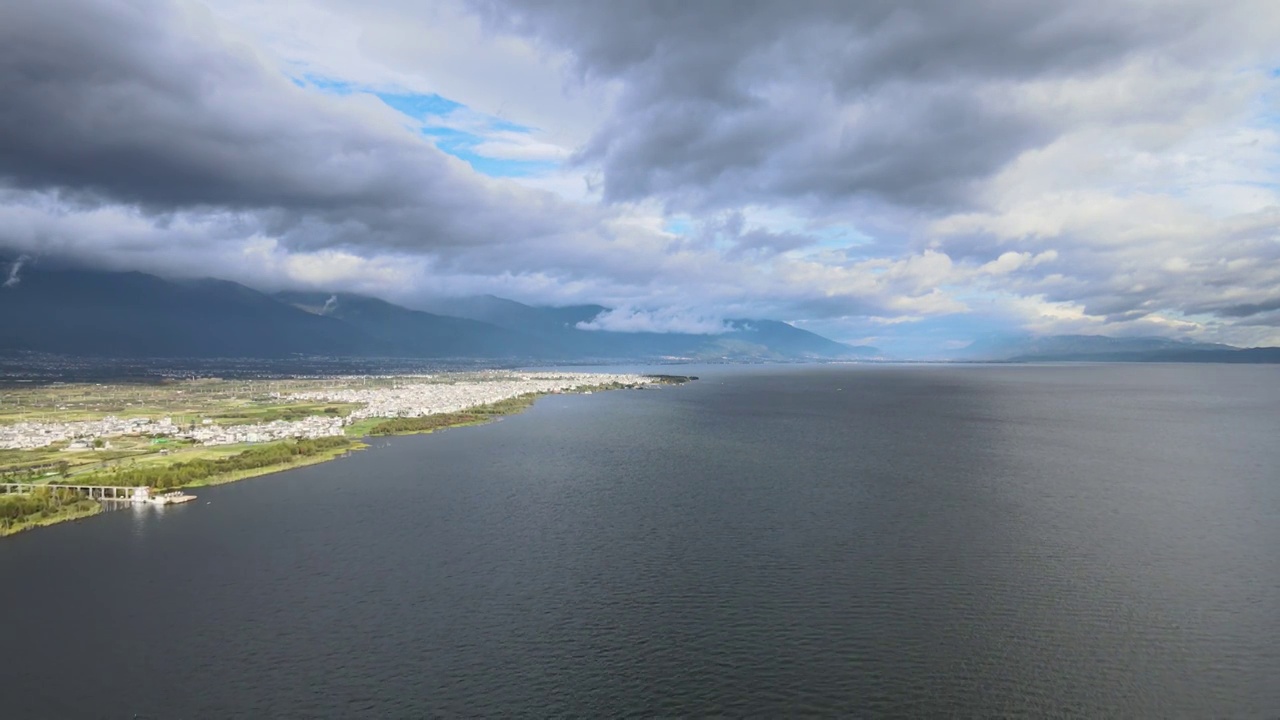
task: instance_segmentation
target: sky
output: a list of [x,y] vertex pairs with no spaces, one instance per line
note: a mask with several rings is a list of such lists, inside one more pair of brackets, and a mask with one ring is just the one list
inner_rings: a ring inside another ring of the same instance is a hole
[[709,333],[727,318],[770,318],[898,355],[928,357],[995,334],[1157,335],[1248,346],[1280,343],[1280,7],[1272,0],[879,1],[733,0],[602,2],[594,0],[270,0],[8,0],[0,5],[0,248],[36,264],[54,259],[180,277],[215,276],[261,288],[362,292],[412,306],[435,298],[489,293],[538,305],[596,303],[617,309],[595,321],[599,328]]

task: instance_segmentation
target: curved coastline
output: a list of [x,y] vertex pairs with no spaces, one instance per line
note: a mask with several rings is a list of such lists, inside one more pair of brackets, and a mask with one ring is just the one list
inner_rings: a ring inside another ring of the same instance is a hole
[[[539,398],[554,394],[585,394],[638,387],[611,382],[560,392],[533,392],[455,412],[422,415],[414,417],[370,417],[346,427],[345,441],[306,455],[292,455],[285,461],[262,466],[233,470],[178,484],[164,485],[165,489],[189,489],[224,484],[274,474],[330,461],[370,447],[366,440],[373,437],[429,434],[440,430],[489,424],[507,416],[522,413],[534,405]],[[52,503],[38,512],[17,518],[0,518],[0,537],[90,517],[103,512],[103,506],[95,501],[83,499],[70,504]],[[651,375],[649,386],[678,385],[698,378],[692,376]],[[294,441],[280,441],[255,447],[287,445]],[[167,467],[177,467],[180,462]]]

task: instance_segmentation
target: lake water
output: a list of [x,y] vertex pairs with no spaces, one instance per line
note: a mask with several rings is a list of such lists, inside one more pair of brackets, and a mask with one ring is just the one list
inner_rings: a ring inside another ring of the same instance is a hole
[[486,426],[374,442],[378,447],[332,463],[201,491],[192,505],[121,511],[0,541],[0,715],[6,718],[373,718],[472,715],[594,716],[834,714],[860,716],[1280,717],[1280,366],[1079,365],[1069,366],[713,368],[685,387],[544,398],[530,412]]

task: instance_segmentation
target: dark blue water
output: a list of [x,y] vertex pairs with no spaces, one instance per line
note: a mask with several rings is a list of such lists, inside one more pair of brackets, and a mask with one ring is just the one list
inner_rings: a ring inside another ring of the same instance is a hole
[[199,492],[199,503],[158,511],[124,511],[0,541],[0,716],[13,718],[183,718],[826,714],[864,716],[1277,717],[1280,699],[1280,367],[1193,365],[1103,365],[1050,367],[838,367],[724,370],[682,388],[545,398],[530,412],[493,425],[401,439],[333,463]]

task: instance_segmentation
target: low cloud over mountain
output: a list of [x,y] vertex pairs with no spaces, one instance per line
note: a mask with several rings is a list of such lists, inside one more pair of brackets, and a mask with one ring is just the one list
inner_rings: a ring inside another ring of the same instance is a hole
[[844,359],[876,355],[876,348],[847,346],[786,324],[767,320],[733,321],[715,334],[643,328],[583,330],[580,325],[613,311],[599,306],[533,307],[495,297],[465,298],[448,301],[444,312],[435,313],[401,307],[376,298],[342,293],[283,292],[271,296],[230,281],[211,279],[170,281],[142,273],[40,268],[32,270],[22,284],[0,289],[0,350],[98,357],[178,357],[182,358],[328,356],[519,362],[646,361],[679,359],[718,360]]

